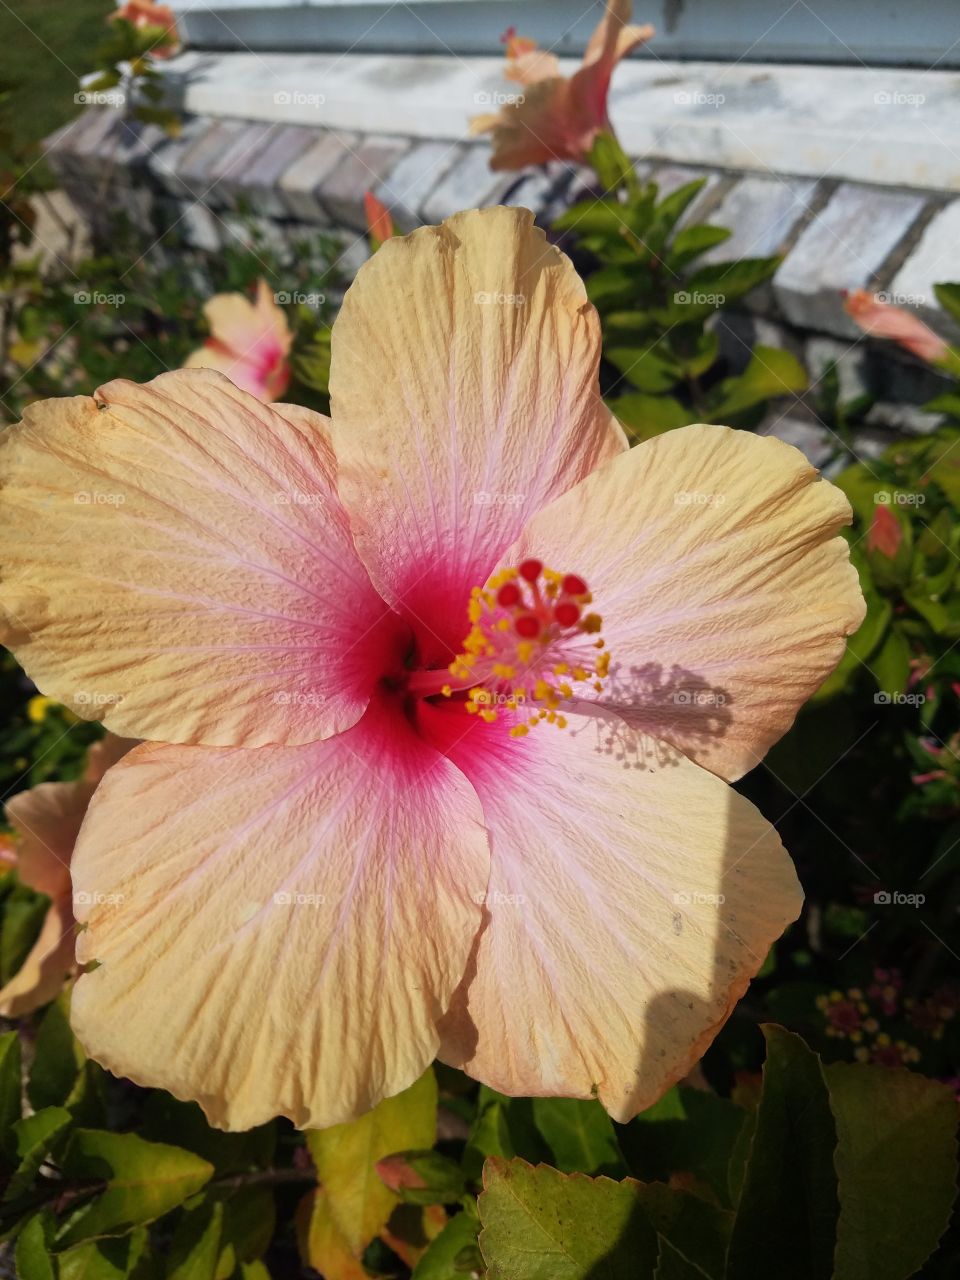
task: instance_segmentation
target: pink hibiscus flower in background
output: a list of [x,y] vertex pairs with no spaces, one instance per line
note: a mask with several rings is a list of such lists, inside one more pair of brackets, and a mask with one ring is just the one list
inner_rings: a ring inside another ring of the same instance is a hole
[[557,57],[536,47],[536,43],[507,31],[507,77],[526,89],[515,101],[505,104],[499,112],[479,115],[470,122],[474,134],[491,133],[493,150],[490,167],[495,170],[513,170],[554,160],[585,162],[600,131],[612,131],[606,107],[613,70],[619,61],[655,34],[652,26],[628,25],[632,7],[630,0],[608,0],[606,11],[588,43],[580,69],[570,78],[562,77]]
[[50,898],[51,902],[37,939],[17,973],[0,990],[0,1016],[21,1017],[55,998],[74,965],[75,930],[70,865],[77,836],[92,796],[108,768],[115,763],[134,745],[132,741],[109,734],[89,749],[85,773],[74,782],[47,782],[15,795],[5,806],[6,820],[16,830],[15,859],[20,882]]
[[201,347],[187,358],[183,368],[199,368],[220,371],[241,389],[268,403],[283,395],[290,382],[289,354],[293,339],[283,309],[277,304],[268,283],[261,279],[257,283],[256,301],[252,302],[240,293],[215,294],[203,307],[211,335]]
[[155,28],[157,32],[157,43],[150,51],[151,56],[158,59],[165,59],[177,51],[179,40],[175,16],[171,8],[167,5],[152,3],[152,0],[128,0],[109,16],[110,21],[125,20],[139,29]]
[[[802,901],[794,870],[772,826],[727,784],[755,764],[833,667],[863,616],[863,598],[839,528],[851,518],[847,501],[790,445],[718,426],[664,433],[632,450],[599,395],[600,323],[572,266],[519,209],[487,208],[388,241],[357,274],[333,329],[330,420],[295,405],[264,405],[215,373],[192,370],[34,406],[1,443],[4,638],[43,690],[90,716],[75,690],[95,691],[112,729],[148,738],[110,771],[92,802],[73,861],[81,964],[98,961],[73,990],[72,1021],[87,1052],[114,1072],[198,1101],[214,1124],[243,1130],[281,1112],[301,1126],[325,1126],[353,1117],[415,1081],[435,1056],[510,1094],[597,1097],[621,1121],[650,1104],[700,1057]],[[91,484],[124,494],[123,504],[75,504],[72,493]]]
[[862,289],[856,289],[844,294],[844,307],[848,315],[869,335],[893,341],[926,362],[936,364],[950,355],[949,345],[917,316],[903,309],[893,305]]

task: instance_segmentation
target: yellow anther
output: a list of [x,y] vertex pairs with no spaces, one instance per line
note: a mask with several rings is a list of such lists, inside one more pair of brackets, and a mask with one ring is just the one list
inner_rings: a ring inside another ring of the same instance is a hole
[[497,717],[497,712],[493,710],[488,709],[479,711],[480,717],[487,723],[492,723],[496,721]]
[[520,738],[518,737],[526,736],[529,731],[527,724],[518,724],[510,729],[509,733],[511,737]]
[[452,688],[449,684],[442,686],[441,695],[448,698],[452,696]]
[[570,669],[569,664],[562,662],[555,665],[553,669],[556,676],[561,676],[569,673]]
[[567,722],[566,718],[562,715],[558,715],[556,719],[556,724],[559,729],[563,729],[567,727]]
[[516,673],[514,667],[506,664],[499,663],[495,663],[492,669],[495,676],[505,679],[511,679],[515,677]]
[[572,673],[574,679],[578,681],[582,681],[587,679],[588,675],[587,671],[583,667],[575,666]]
[[602,625],[602,618],[597,613],[591,613],[584,616],[581,621],[581,628],[588,633],[595,633],[599,631]]
[[518,657],[521,663],[526,665],[531,661],[533,654],[533,646],[531,642],[527,641],[519,641],[516,647]]
[[600,655],[597,661],[596,666],[597,675],[601,678],[605,678],[609,671],[611,656],[609,651]]

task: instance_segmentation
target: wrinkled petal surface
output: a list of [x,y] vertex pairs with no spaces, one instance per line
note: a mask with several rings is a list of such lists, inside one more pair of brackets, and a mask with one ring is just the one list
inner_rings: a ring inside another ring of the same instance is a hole
[[597,379],[600,335],[597,317],[569,260],[547,242],[528,211],[498,207],[457,215],[441,225],[388,241],[362,268],[346,296],[333,333],[331,380],[332,414],[342,497],[349,511],[356,544],[380,592],[414,625],[426,665],[446,660],[464,638],[469,588],[482,583],[531,513],[626,447],[624,437],[599,398]]
[[354,552],[347,520],[335,493],[335,464],[320,414],[289,421],[214,374],[197,371],[166,374],[143,387],[119,380],[100,389],[95,398],[79,397],[32,405],[23,424],[2,434],[0,462],[4,494],[0,571],[0,601],[6,617],[2,637],[41,689],[86,718],[100,718],[118,733],[159,740],[238,745],[313,741],[348,727],[361,717],[372,689],[403,643]]
[[499,727],[473,723],[464,738],[455,713],[427,712],[427,730],[463,770],[480,796],[491,841],[491,870],[484,923],[464,981],[443,1024],[442,1060],[510,1095],[590,1097],[595,1093],[614,1118],[624,1122],[654,1101],[700,1057],[763,962],[771,944],[798,914],[802,897],[792,865],[774,831],[749,802],[667,745],[641,737],[610,713],[573,717],[566,732],[541,725],[523,740],[505,738]]
[[849,503],[839,490],[824,480],[799,451],[781,441],[723,427],[699,425],[665,433],[634,448],[534,517],[506,559],[509,564],[530,555],[586,578],[611,656],[610,678],[600,699],[644,731],[669,742],[718,775],[733,781],[759,762],[841,658],[846,640],[864,618],[864,602],[844,538],[835,535],[850,519]]
[[78,961],[101,963],[78,981],[72,1001],[72,1023],[87,1052],[117,1074],[199,1102],[214,1125],[241,1130],[283,1113],[301,1127],[322,1127],[349,1119],[411,1084],[433,1059],[439,1042],[436,1023],[461,978],[481,914],[473,898],[486,884],[490,859],[477,796],[451,763],[421,742],[398,711],[376,702],[355,728],[323,743],[252,751],[141,745],[109,773],[93,801],[73,860],[78,919],[87,925],[78,940]]

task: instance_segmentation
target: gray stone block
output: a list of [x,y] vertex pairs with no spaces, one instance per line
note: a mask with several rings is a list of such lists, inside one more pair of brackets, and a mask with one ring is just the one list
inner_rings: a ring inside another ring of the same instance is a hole
[[319,197],[319,188],[360,143],[356,134],[331,131],[323,133],[284,170],[277,183],[278,194],[289,213],[300,221],[327,224],[329,220]]
[[386,136],[367,136],[361,140],[357,148],[349,151],[341,162],[320,185],[319,194],[321,201],[333,224],[358,230],[366,229],[366,220],[363,199],[366,191],[375,191],[388,180],[395,168],[410,148],[409,140]]
[[394,167],[387,179],[376,187],[375,194],[388,208],[398,229],[406,233],[422,223],[424,206],[430,195],[448,172],[461,158],[463,147],[445,142],[416,142]]
[[210,165],[207,176],[209,185],[204,196],[205,202],[215,207],[231,208],[236,206],[239,178],[269,145],[270,140],[280,126],[262,122],[245,124],[241,131],[234,135]]
[[841,290],[873,286],[884,265],[924,209],[924,196],[843,183],[802,233],[775,276],[773,286],[776,302],[783,315],[796,326],[854,338],[860,331],[844,310]]
[[516,173],[495,173],[490,168],[490,148],[484,144],[467,144],[454,164],[426,200],[423,207],[423,217],[428,224],[437,224],[453,214],[462,210],[483,207],[500,203],[503,197],[517,181]]
[[818,184],[816,180],[785,177],[766,178],[749,176],[737,181],[711,213],[709,220],[711,224],[729,229],[732,233],[730,238],[707,253],[700,261],[728,261],[741,258],[771,256],[784,252],[805,219],[809,216]]
[[915,308],[926,322],[948,340],[960,341],[960,327],[939,307],[934,291],[935,284],[960,280],[960,200],[953,200],[935,214],[895,275],[887,291],[888,300],[897,305]]
[[298,125],[281,125],[270,137],[267,143],[231,180],[235,198],[246,202],[256,214],[281,219],[289,214],[278,185],[281,177],[317,140],[320,131],[310,127]]
[[147,161],[147,169],[165,192],[182,198],[191,195],[178,175],[179,166],[198,141],[210,134],[214,133],[218,126],[206,116],[193,116],[185,119],[180,135],[175,138],[169,138],[159,145]]
[[251,126],[247,122],[238,120],[223,120],[201,136],[183,155],[176,167],[176,178],[181,184],[183,194],[192,199],[210,202],[215,193],[217,168],[238,143],[242,144]]

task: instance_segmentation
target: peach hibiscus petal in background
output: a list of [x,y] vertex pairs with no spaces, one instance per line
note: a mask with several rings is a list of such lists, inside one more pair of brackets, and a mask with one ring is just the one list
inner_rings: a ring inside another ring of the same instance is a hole
[[204,313],[210,328],[210,338],[186,359],[184,367],[210,369],[222,373],[241,389],[268,403],[281,398],[288,386],[290,378],[289,355],[292,339],[283,309],[277,304],[268,284],[262,279],[258,282],[256,301],[252,302],[240,293],[217,294],[204,305]]
[[498,730],[482,724],[464,738],[441,710],[426,715],[426,726],[477,788],[491,840],[491,868],[484,922],[462,987],[442,1025],[441,1059],[508,1095],[598,1097],[613,1117],[624,1122],[653,1102],[697,1061],[761,965],[771,944],[798,915],[803,897],[792,865],[775,832],[754,807],[720,780],[664,745],[635,733],[613,714],[571,715],[566,733],[546,729],[507,744]]
[[472,133],[492,133],[491,169],[512,170],[553,160],[585,161],[599,132],[609,127],[607,104],[612,73],[618,62],[655,33],[651,26],[630,25],[631,0],[608,0],[606,12],[592,35],[584,55],[582,66],[569,79],[559,75],[559,63],[552,55],[514,37],[508,44],[507,77],[525,87],[525,92],[503,106],[498,113],[487,113],[471,120]]
[[775,439],[718,426],[697,425],[654,437],[608,465],[534,517],[507,557],[512,563],[547,546],[557,563],[575,565],[589,583],[604,621],[603,634],[612,657],[610,677],[602,694],[587,692],[643,730],[675,745],[705,767],[731,781],[753,767],[789,727],[801,705],[813,694],[843,655],[845,640],[861,623],[866,608],[845,540],[837,533],[851,518],[849,503],[795,448]]
[[482,582],[531,514],[588,474],[597,464],[627,448],[624,435],[600,399],[597,378],[601,336],[597,317],[569,260],[549,244],[527,210],[493,208],[455,216],[442,225],[388,241],[366,265],[347,293],[333,332],[330,384],[341,493],[359,551],[378,589],[410,621],[427,653],[448,662],[467,632],[466,606],[471,587]]
[[849,291],[844,300],[845,310],[866,333],[874,337],[891,340],[927,363],[937,363],[949,354],[949,345],[916,315],[882,300],[862,289]]
[[79,830],[91,798],[107,770],[135,745],[134,741],[110,734],[90,748],[85,773],[74,782],[46,782],[14,796],[5,806],[6,819],[17,832],[17,864],[20,881],[52,900],[39,935],[19,970],[0,991],[0,1014],[6,1017],[21,1017],[55,998],[74,963],[74,915],[71,885],[70,866]]
[[150,50],[152,57],[161,59],[169,57],[176,51],[178,43],[178,35],[175,16],[170,6],[154,3],[150,0],[129,0],[107,17],[112,21],[123,20],[129,22],[139,29],[155,28],[166,37]]
[[4,498],[0,547],[2,637],[41,688],[85,718],[100,718],[116,732],[149,739],[232,745],[312,741],[348,727],[360,718],[389,654],[402,644],[401,630],[371,586],[355,551],[335,487],[335,466],[322,416],[301,409],[291,421],[210,371],[166,373],[143,388],[120,380],[101,388],[93,398],[77,397],[30,406],[23,424],[3,432],[0,454]]
[[73,862],[81,933],[77,959],[100,962],[75,988],[70,1016],[87,1052],[117,1074],[200,1102],[212,1123],[242,1130],[284,1113],[301,1127],[322,1127],[351,1118],[414,1082],[433,1060],[440,1041],[436,1026],[464,972],[482,910],[476,901],[486,886],[490,862],[476,794],[452,764],[417,738],[405,721],[374,702],[359,725],[328,742],[255,751],[143,745],[110,773],[92,805]]

